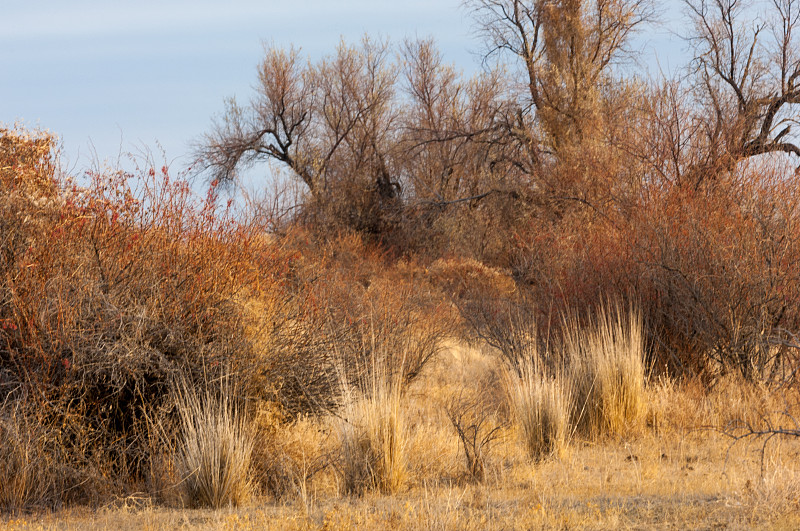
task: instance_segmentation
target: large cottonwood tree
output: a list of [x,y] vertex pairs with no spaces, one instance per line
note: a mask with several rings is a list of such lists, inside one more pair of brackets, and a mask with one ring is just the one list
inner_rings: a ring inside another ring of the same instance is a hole
[[717,164],[728,169],[744,158],[772,153],[785,153],[800,158],[800,146],[791,129],[800,115],[800,2],[796,0],[771,0],[753,5],[742,0],[685,0],[693,25],[690,41],[694,50],[693,70],[696,89],[704,112],[706,149],[715,156]]

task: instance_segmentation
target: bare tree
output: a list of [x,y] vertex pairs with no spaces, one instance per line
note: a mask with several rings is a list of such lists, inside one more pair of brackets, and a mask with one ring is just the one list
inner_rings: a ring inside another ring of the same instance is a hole
[[403,50],[405,85],[409,99],[405,107],[403,130],[403,149],[408,163],[405,171],[417,201],[441,206],[463,203],[483,195],[503,184],[496,182],[500,176],[511,176],[508,166],[509,154],[502,141],[505,82],[498,71],[491,71],[472,79],[464,79],[452,66],[446,65],[432,40],[406,42]]
[[274,159],[286,165],[303,180],[310,190],[314,190],[316,181],[315,165],[307,153],[309,148],[305,134],[311,126],[316,108],[316,98],[313,70],[303,66],[296,50],[268,49],[265,58],[258,69],[259,85],[257,94],[248,108],[243,108],[233,99],[228,100],[226,113],[214,126],[213,131],[206,136],[198,154],[204,167],[212,171],[214,178],[222,180],[235,180],[238,170],[260,160]]
[[657,185],[697,185],[717,158],[708,141],[708,121],[691,96],[681,78],[661,80],[649,87],[637,113],[631,121],[634,133],[625,138],[626,143],[623,148],[627,154],[628,164],[637,168],[642,182]]
[[[487,58],[500,53],[509,53],[521,63],[523,87],[513,126],[509,129],[527,148],[532,159],[537,160],[543,150],[555,153],[582,143],[599,134],[601,117],[599,101],[602,97],[601,88],[610,75],[609,66],[624,54],[631,33],[653,14],[648,0],[469,0],[465,3],[474,9],[479,28],[487,43]],[[544,146],[539,145],[536,125],[543,130],[546,141]]]
[[730,168],[741,159],[771,153],[786,153],[800,157],[800,148],[791,133],[791,126],[797,124],[800,99],[800,38],[797,33],[800,20],[800,2],[796,0],[769,0],[764,18],[752,20],[750,6],[742,0],[685,0],[694,24],[694,32],[690,39],[695,49],[694,70],[701,99],[708,111],[705,133],[707,147],[724,167]]
[[[236,180],[238,171],[261,161],[274,161],[287,169],[303,183],[309,193],[302,211],[323,225],[344,225],[363,232],[380,233],[393,226],[408,205],[424,223],[433,223],[454,205],[477,208],[482,199],[503,194],[517,194],[521,167],[514,168],[518,149],[506,132],[509,113],[507,84],[499,69],[467,80],[444,63],[432,40],[405,43],[396,62],[392,62],[388,43],[364,39],[359,48],[341,44],[336,53],[314,64],[304,62],[296,50],[269,49],[259,69],[258,92],[247,107],[230,100],[226,113],[215,125],[199,150],[201,166],[219,180]],[[398,91],[401,72],[404,94]]]
[[381,209],[397,201],[400,189],[392,168],[396,129],[395,88],[396,70],[388,61],[388,44],[365,38],[359,48],[342,43],[335,54],[315,64],[304,63],[296,50],[269,49],[259,68],[259,82],[256,95],[246,108],[232,100],[228,102],[227,111],[197,151],[202,168],[210,170],[214,178],[228,181],[236,179],[238,170],[262,161],[274,161],[285,166],[307,186],[313,202],[341,222],[358,229],[375,230]]

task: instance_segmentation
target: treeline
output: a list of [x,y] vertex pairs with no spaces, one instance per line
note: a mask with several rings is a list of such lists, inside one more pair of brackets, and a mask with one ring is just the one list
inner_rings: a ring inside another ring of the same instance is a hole
[[797,184],[800,150],[791,131],[800,103],[800,49],[797,2],[785,0],[760,3],[757,9],[729,0],[689,0],[684,6],[692,59],[676,78],[645,82],[633,69],[631,38],[655,18],[654,4],[643,0],[563,1],[477,0],[468,3],[486,47],[484,72],[468,79],[447,63],[430,40],[407,41],[396,47],[366,37],[360,45],[341,44],[334,54],[309,63],[297,50],[270,49],[258,69],[258,84],[252,100],[244,106],[232,101],[199,151],[201,163],[218,180],[233,181],[241,169],[268,160],[288,170],[305,189],[300,212],[291,218],[321,234],[352,230],[402,256],[465,257],[509,272],[541,323],[569,307],[590,308],[604,298],[631,297],[644,304],[655,362],[672,372],[696,374],[732,369],[752,378],[774,378],[797,345],[791,332],[797,329]]

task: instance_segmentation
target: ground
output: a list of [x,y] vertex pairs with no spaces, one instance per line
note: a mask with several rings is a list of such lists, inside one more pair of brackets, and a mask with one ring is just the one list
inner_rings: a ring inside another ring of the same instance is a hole
[[[759,389],[744,391],[735,384],[720,384],[713,393],[701,392],[697,386],[651,381],[648,389],[650,405],[645,428],[629,436],[593,441],[573,440],[566,452],[540,463],[531,463],[522,452],[514,427],[506,426],[487,454],[487,474],[482,483],[466,476],[463,451],[443,411],[443,404],[455,391],[489,385],[493,364],[491,354],[453,344],[432,369],[410,388],[406,396],[408,476],[405,486],[395,495],[368,493],[361,497],[341,495],[335,467],[328,467],[308,482],[295,484],[294,490],[279,500],[269,496],[255,497],[247,506],[216,511],[188,509],[154,502],[145,495],[134,495],[99,508],[69,508],[54,513],[7,516],[1,523],[5,529],[372,529],[474,530],[557,529],[800,529],[800,440],[793,438],[751,439],[736,442],[717,429],[736,419],[756,421],[781,406],[773,390]],[[303,452],[336,447],[335,437],[315,420],[296,424],[296,446],[307,445]]]

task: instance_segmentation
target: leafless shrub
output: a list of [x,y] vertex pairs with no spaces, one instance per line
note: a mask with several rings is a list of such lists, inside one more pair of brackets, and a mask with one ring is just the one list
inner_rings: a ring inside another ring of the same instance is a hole
[[[0,396],[36,397],[37,406],[47,413],[47,424],[61,425],[65,475],[85,487],[68,489],[66,497],[73,499],[90,494],[89,501],[147,483],[155,458],[150,434],[151,419],[160,419],[171,406],[170,381],[179,373],[192,380],[218,373],[226,360],[237,377],[251,378],[255,361],[244,328],[238,294],[259,287],[279,299],[276,277],[284,266],[267,267],[277,248],[254,237],[258,229],[237,223],[216,204],[217,192],[212,186],[206,199],[195,198],[185,180],[171,178],[166,165],[157,172],[148,158],[136,177],[112,169],[92,170],[85,175],[86,186],[80,188],[64,176],[36,167],[41,159],[20,157],[7,163],[15,169],[15,187],[20,191],[31,174],[47,180],[51,196],[24,197],[18,193],[0,194],[0,224],[9,229],[0,236],[3,253],[0,287]],[[252,266],[257,262],[272,272],[265,276]],[[57,451],[55,441],[48,451]]]
[[485,480],[487,461],[489,457],[491,446],[502,434],[505,423],[498,419],[498,408],[491,400],[487,400],[488,393],[484,390],[476,393],[472,396],[466,396],[463,392],[450,398],[444,409],[448,418],[455,429],[464,452],[468,476],[479,483]]
[[755,441],[761,441],[760,458],[761,475],[763,478],[765,471],[765,456],[769,442],[777,438],[800,438],[800,425],[793,408],[787,404],[786,408],[780,411],[769,414],[761,415],[756,421],[744,419],[735,419],[718,428],[721,432],[732,440],[728,453],[738,443],[750,440]]
[[742,168],[734,177],[697,190],[669,187],[664,195],[653,198],[648,216],[635,221],[637,253],[641,266],[644,307],[660,365],[672,366],[676,372],[700,375],[709,383],[720,373],[737,372],[749,380],[781,385],[791,380],[796,369],[797,347],[792,337],[800,323],[796,308],[788,302],[794,299],[800,277],[796,258],[799,254],[797,181],[776,168],[756,165]]

